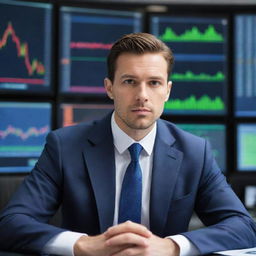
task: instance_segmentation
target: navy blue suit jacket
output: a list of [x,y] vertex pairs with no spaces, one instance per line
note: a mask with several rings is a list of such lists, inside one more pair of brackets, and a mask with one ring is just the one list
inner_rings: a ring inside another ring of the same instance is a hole
[[[40,252],[47,241],[60,232],[68,230],[84,232],[90,235],[96,235],[104,231],[113,224],[115,201],[115,175],[114,148],[110,122],[111,114],[102,120],[88,124],[83,124],[54,131],[49,134],[44,150],[38,162],[31,173],[25,180],[0,216],[0,249],[33,252]],[[202,255],[214,251],[229,249],[252,247],[256,246],[255,225],[239,200],[226,182],[213,157],[208,144],[204,139],[192,135],[179,129],[169,122],[158,120],[157,125],[157,134],[154,149],[154,154],[150,200],[150,230],[155,234],[162,237],[178,234],[184,234],[198,249]],[[203,223],[208,227],[193,231],[188,231],[189,222],[194,209]],[[62,229],[46,224],[61,204],[62,206]]]

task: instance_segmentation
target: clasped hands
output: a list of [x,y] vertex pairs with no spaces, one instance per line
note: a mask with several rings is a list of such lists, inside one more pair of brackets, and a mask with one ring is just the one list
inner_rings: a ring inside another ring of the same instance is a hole
[[170,239],[166,238],[161,238],[155,235],[144,226],[140,224],[134,223],[130,221],[109,228],[106,232],[97,236],[83,236],[78,239],[74,246],[74,255],[77,256],[179,256],[179,248],[177,244]]

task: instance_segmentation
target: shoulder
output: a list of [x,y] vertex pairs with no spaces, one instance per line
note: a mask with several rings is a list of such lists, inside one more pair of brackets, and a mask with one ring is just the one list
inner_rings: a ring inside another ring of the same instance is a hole
[[83,135],[86,135],[87,132],[92,129],[92,128],[95,124],[95,122],[91,122],[89,123],[83,123],[71,126],[61,128],[51,131],[50,134],[51,135],[61,138],[69,139],[79,137]]
[[186,131],[180,128],[175,124],[169,121],[168,121],[161,119],[158,122],[158,127],[160,132],[166,134],[167,133],[174,138],[176,144],[179,143],[184,143],[186,142],[194,144],[195,143],[205,143],[205,139],[202,138]]
[[[219,175],[220,171],[216,163],[212,149],[210,143],[204,138],[195,135],[183,130],[176,125],[170,122],[162,120],[159,120],[159,127],[163,127],[160,129],[165,133],[164,137],[166,138],[167,136],[172,137],[172,143],[169,145],[174,149],[182,153],[184,162],[183,164],[187,165],[188,170],[194,167],[198,167],[194,169],[201,170],[206,170],[206,174],[211,172],[214,175]],[[215,170],[212,172],[210,171]]]
[[87,131],[89,130],[95,125],[96,121],[92,121],[94,122],[84,123],[82,123],[78,124],[57,129],[52,131],[52,133],[58,136],[63,137],[69,136],[73,136],[81,134],[83,134]]
[[163,120],[159,120],[158,123],[158,135],[160,139],[174,148],[179,151],[183,152],[183,154],[187,156],[194,157],[196,152],[197,157],[198,155],[202,156],[207,152],[211,151],[211,148],[208,142],[203,138],[195,135],[183,130],[176,125],[171,122]]
[[77,144],[85,142],[87,139],[92,138],[97,138],[103,136],[108,136],[111,132],[111,124],[110,120],[112,115],[108,115],[103,118],[104,119],[98,120],[93,120],[95,121],[81,123],[76,125],[62,128],[60,128],[51,132],[48,136],[48,138],[51,137],[55,138],[60,141],[62,141],[67,144]]

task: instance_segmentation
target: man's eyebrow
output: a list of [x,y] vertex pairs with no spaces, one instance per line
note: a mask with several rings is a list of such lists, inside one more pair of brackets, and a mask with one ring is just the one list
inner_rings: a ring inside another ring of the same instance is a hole
[[149,79],[161,80],[165,79],[161,76],[150,76]]
[[[148,79],[155,80],[164,80],[165,78],[161,76],[151,76],[149,77],[148,78]],[[120,77],[123,79],[124,78],[137,78],[137,76],[128,74],[124,74]]]
[[120,77],[123,78],[136,78],[136,76],[128,74],[124,74]]

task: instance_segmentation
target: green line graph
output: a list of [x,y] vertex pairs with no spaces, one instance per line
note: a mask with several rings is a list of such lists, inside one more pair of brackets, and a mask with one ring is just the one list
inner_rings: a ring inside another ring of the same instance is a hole
[[209,42],[213,43],[220,42],[224,42],[224,39],[222,35],[216,31],[215,27],[213,25],[209,25],[205,31],[201,33],[198,27],[194,26],[189,30],[190,29],[186,30],[183,34],[177,35],[173,29],[171,27],[167,27],[162,35],[160,35],[160,39],[163,41],[168,42]]
[[225,75],[221,72],[220,71],[213,75],[205,74],[207,73],[194,74],[194,73],[190,71],[186,71],[183,75],[183,73],[173,73],[171,77],[169,78],[173,81],[179,81],[192,82],[196,81],[201,82],[223,82],[225,79]]
[[170,100],[165,103],[165,110],[194,110],[217,111],[221,111],[225,109],[225,106],[223,101],[220,97],[216,97],[212,100],[209,96],[205,95],[198,99],[193,95],[192,94],[189,98],[182,100],[178,99]]

